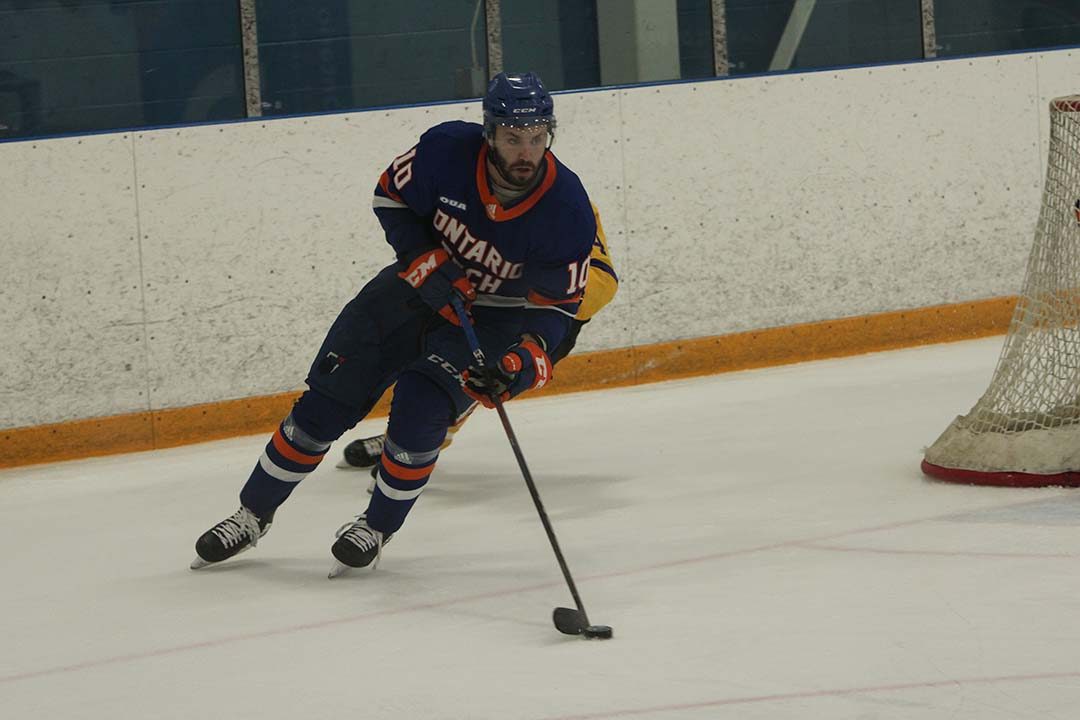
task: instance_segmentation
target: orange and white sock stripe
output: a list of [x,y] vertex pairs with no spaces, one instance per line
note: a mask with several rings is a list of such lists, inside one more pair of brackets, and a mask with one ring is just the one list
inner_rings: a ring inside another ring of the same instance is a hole
[[384,445],[376,486],[381,493],[389,499],[401,501],[415,500],[422,492],[438,458],[439,449],[422,452],[410,452],[399,447],[388,437]]
[[259,465],[263,471],[276,480],[289,483],[298,483],[314,470],[322,460],[329,447],[329,443],[321,443],[299,429],[289,416],[275,432],[259,460]]

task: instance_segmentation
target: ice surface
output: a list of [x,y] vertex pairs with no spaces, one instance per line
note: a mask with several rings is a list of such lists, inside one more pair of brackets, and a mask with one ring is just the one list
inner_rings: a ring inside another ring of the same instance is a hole
[[[442,457],[427,491],[375,570],[327,581],[333,531],[365,507],[367,475],[333,468],[344,439],[278,513],[273,531],[253,550],[212,569],[188,571],[196,536],[236,509],[238,490],[268,438],[250,437],[183,448],[0,472],[0,717],[28,719],[205,718],[428,718],[566,720],[571,718],[953,720],[1074,718],[1080,695],[1080,561],[1080,495],[1076,490],[980,488],[930,482],[918,472],[922,448],[977,399],[989,381],[1002,338],[594,393],[514,402],[507,408],[593,622],[614,626],[614,640],[592,642],[559,634],[549,620],[554,606],[572,604],[495,413],[477,413]],[[380,432],[382,421],[368,421],[345,439]]]

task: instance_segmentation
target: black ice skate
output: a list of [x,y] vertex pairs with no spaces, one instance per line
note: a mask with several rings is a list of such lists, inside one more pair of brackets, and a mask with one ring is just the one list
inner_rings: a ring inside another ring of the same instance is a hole
[[393,537],[392,533],[384,535],[381,531],[370,528],[367,524],[365,514],[357,516],[356,521],[343,525],[337,532],[337,540],[330,549],[336,561],[328,576],[333,579],[350,568],[362,568],[372,564],[373,569],[377,566],[383,545]]
[[375,465],[382,453],[385,439],[385,434],[373,437],[355,440],[351,442],[345,447],[342,460],[338,462],[336,467],[343,469],[362,469]]
[[242,505],[237,512],[219,523],[199,537],[195,545],[197,556],[190,565],[191,569],[195,570],[210,564],[220,562],[257,545],[258,540],[268,532],[272,524],[273,512],[261,519]]

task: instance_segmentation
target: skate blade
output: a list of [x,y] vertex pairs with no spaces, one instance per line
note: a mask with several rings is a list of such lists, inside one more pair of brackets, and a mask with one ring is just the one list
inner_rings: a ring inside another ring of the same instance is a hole
[[[191,570],[197,570],[210,565],[216,565],[223,561],[207,561],[197,554],[196,557],[189,566]],[[237,553],[233,557],[237,556],[251,549],[255,545],[249,545]],[[267,525],[267,530],[269,529],[270,525]]]
[[328,579],[333,579],[353,569],[352,567],[335,560],[333,567],[330,570],[328,574]]

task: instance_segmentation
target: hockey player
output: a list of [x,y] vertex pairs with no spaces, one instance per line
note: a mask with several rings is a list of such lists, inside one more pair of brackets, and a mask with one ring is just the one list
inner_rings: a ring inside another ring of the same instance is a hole
[[[589,277],[578,314],[571,322],[571,328],[562,342],[550,355],[554,367],[572,351],[581,330],[615,295],[618,285],[618,278],[607,248],[607,241],[597,208],[592,206],[597,229],[590,256]],[[371,468],[372,480],[367,492],[374,492],[377,471],[376,465],[382,453],[385,440],[385,434],[354,440],[345,447],[342,458],[336,466],[342,469],[357,470]],[[454,436],[471,414],[471,409],[449,428],[441,449],[449,447]]]
[[[563,341],[580,306],[597,225],[582,182],[549,151],[556,125],[552,99],[536,74],[500,74],[491,80],[483,101],[483,125],[457,121],[434,126],[384,171],[375,189],[374,209],[397,260],[369,281],[336,317],[308,373],[307,388],[274,434],[240,493],[240,509],[198,537],[193,569],[226,559],[255,545],[269,531],[276,512],[300,482],[318,466],[332,443],[366,416],[383,392],[396,381],[378,483],[365,511],[339,529],[331,550],[336,562],[329,575],[378,563],[383,545],[399,530],[432,473],[448,428],[477,401],[490,404],[492,395],[507,400],[546,383],[552,374],[548,352]],[[472,356],[449,299],[456,295],[469,307],[484,354],[493,359],[490,373],[470,366]]]

